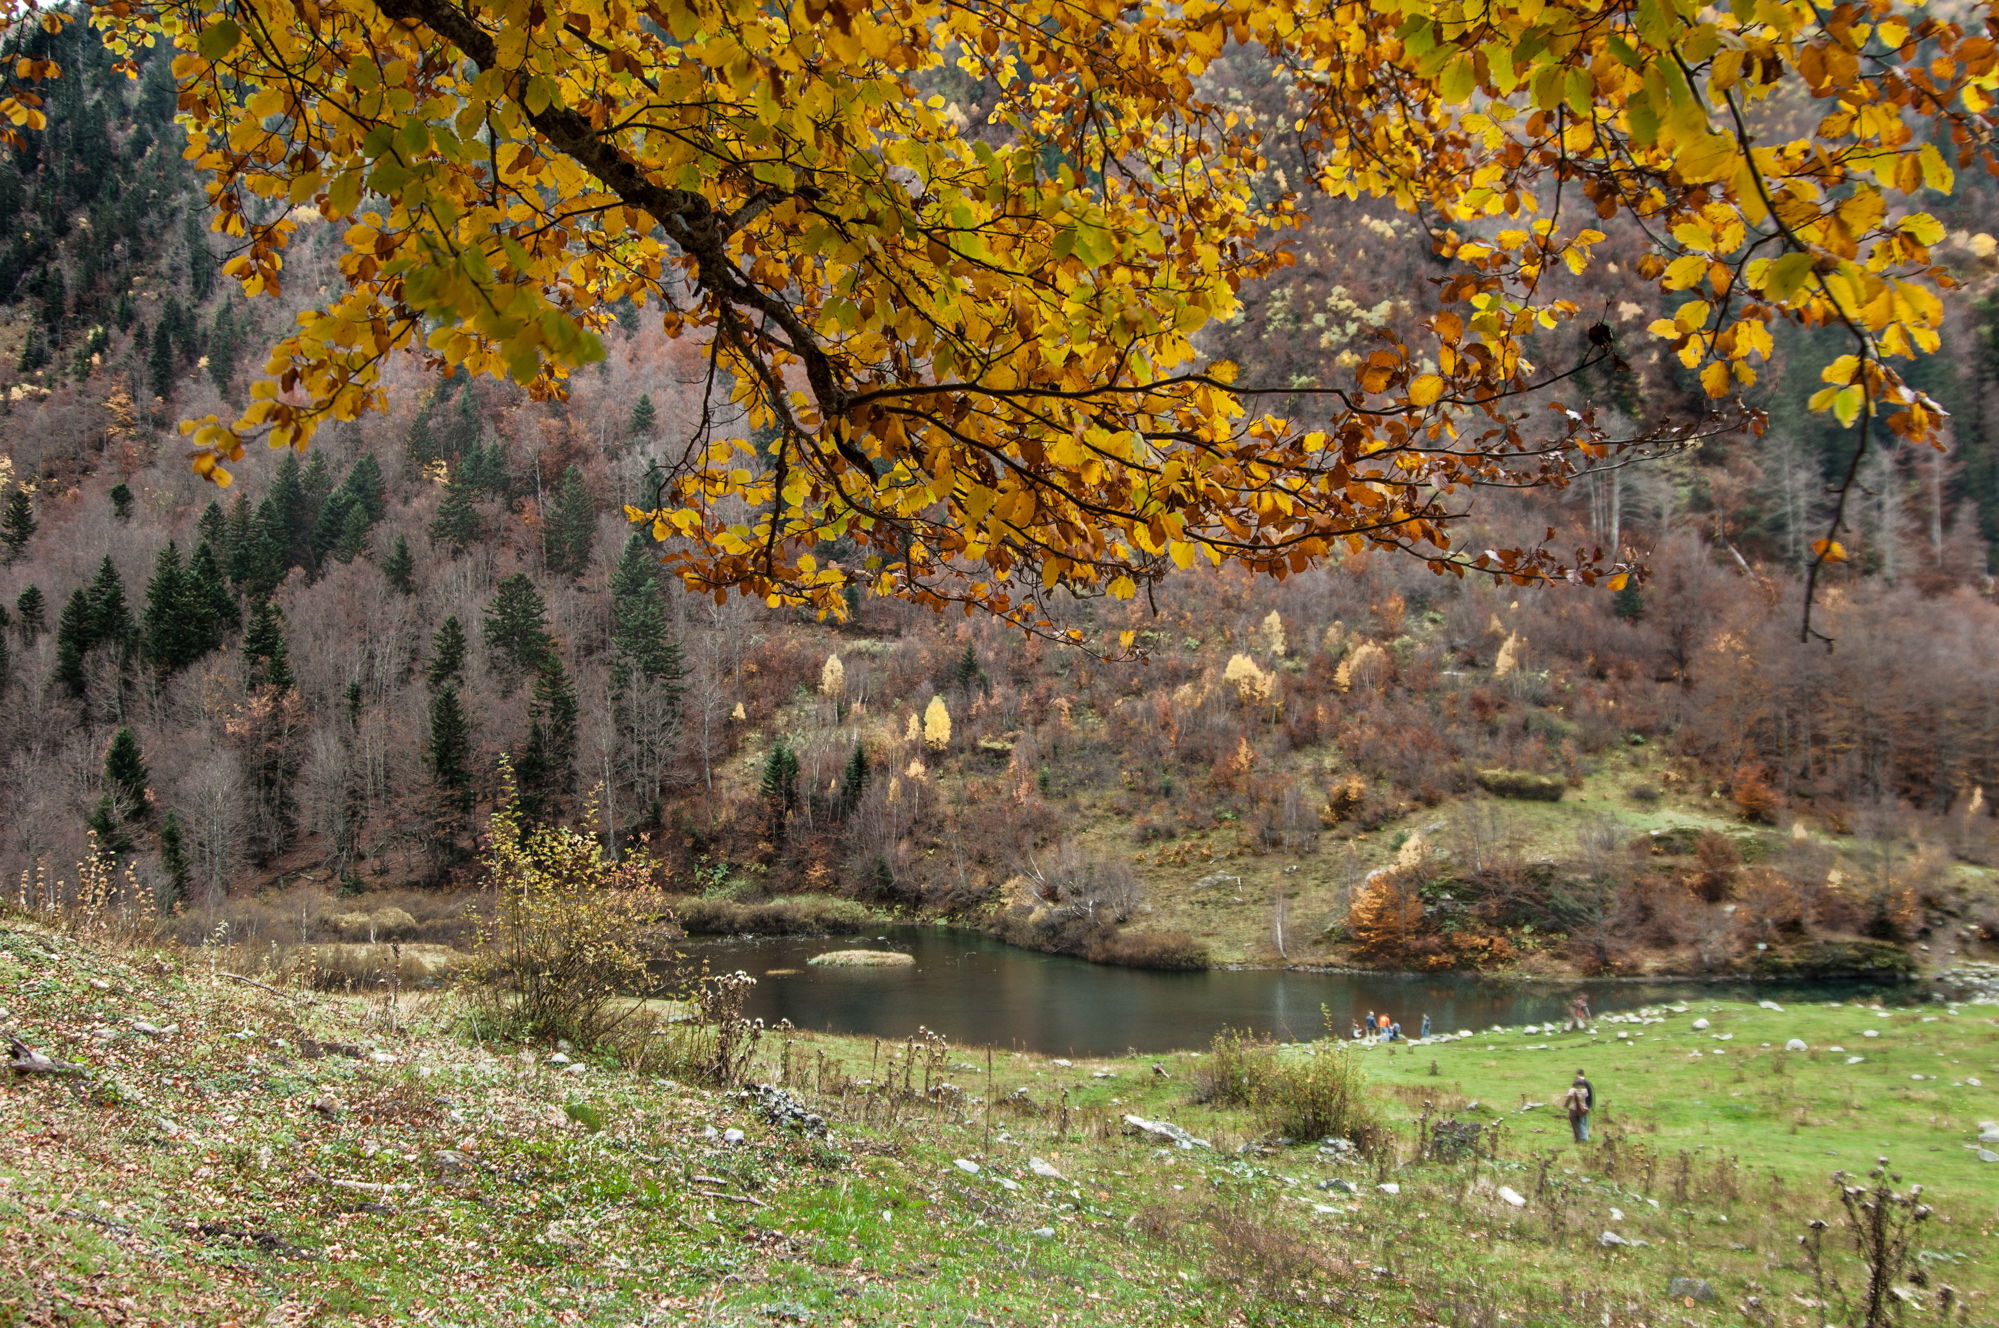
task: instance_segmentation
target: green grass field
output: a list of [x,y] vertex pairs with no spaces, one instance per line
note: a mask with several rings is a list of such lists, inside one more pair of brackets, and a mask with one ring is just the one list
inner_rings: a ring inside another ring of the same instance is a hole
[[[537,1050],[474,1041],[452,996],[346,997],[247,986],[178,956],[119,952],[19,924],[0,931],[0,1024],[87,1076],[16,1075],[0,1093],[0,1325],[139,1324],[1062,1324],[1811,1325],[1854,1322],[1835,1294],[1826,1312],[1798,1238],[1813,1218],[1828,1219],[1826,1266],[1849,1288],[1861,1281],[1828,1176],[1887,1157],[1936,1210],[1916,1231],[1903,1272],[1910,1323],[1992,1323],[1999,1300],[1999,1168],[1973,1152],[1979,1120],[1999,1117],[1995,1080],[1999,1009],[1694,1006],[1657,1024],[1600,1024],[1595,1036],[1502,1034],[1429,1047],[1285,1048],[1278,1056],[1357,1055],[1394,1144],[1367,1160],[1271,1141],[1253,1109],[1217,1111],[1190,1102],[1205,1054],[1079,1061],[787,1033],[765,1036],[756,1069],[830,1121],[827,1138],[775,1127],[744,1099],[595,1061],[574,1073]],[[1470,1160],[1418,1160],[1417,1123],[1447,1110],[1503,1125]],[[1580,1064],[1602,1096],[1597,1143],[1579,1148],[1548,1106]],[[1185,1150],[1127,1128],[1125,1114],[1175,1122],[1209,1144]]]

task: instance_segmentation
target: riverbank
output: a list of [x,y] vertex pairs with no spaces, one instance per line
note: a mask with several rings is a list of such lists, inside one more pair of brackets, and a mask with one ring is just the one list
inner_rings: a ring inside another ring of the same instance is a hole
[[[476,1041],[450,994],[349,997],[247,985],[177,956],[96,949],[36,928],[0,928],[0,1025],[86,1075],[16,1075],[0,1094],[0,1224],[26,1237],[0,1245],[0,1324],[397,1324],[426,1319],[463,1325],[798,1324],[1423,1324],[1816,1325],[1815,1276],[1797,1241],[1813,1218],[1828,1220],[1824,1264],[1849,1289],[1863,1280],[1828,1175],[1864,1171],[1883,1153],[1934,1208],[1911,1251],[1918,1309],[1932,1316],[1947,1284],[1964,1323],[1991,1321],[1999,1274],[1989,1198],[1999,1165],[1979,1160],[1979,1120],[1999,1118],[1999,1101],[1973,1068],[1999,1059],[1999,1025],[1982,1006],[1915,1010],[1693,1002],[1566,1037],[1514,1028],[1425,1046],[1289,1047],[1277,1056],[1353,1055],[1386,1135],[1375,1156],[1272,1137],[1261,1108],[1198,1106],[1210,1054],[1070,1059],[791,1032],[765,1035],[750,1074],[774,1088],[752,1098],[627,1070],[611,1060]],[[1547,1105],[1580,1063],[1602,1099],[1596,1146],[1577,1148]],[[1442,1116],[1481,1127],[1468,1156],[1437,1157]],[[1149,1127],[1163,1121],[1199,1142],[1180,1148]]]

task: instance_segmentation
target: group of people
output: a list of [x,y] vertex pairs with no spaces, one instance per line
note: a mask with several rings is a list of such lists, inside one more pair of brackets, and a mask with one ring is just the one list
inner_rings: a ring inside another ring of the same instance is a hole
[[[1376,1013],[1370,1010],[1351,1027],[1351,1039],[1355,1041],[1378,1042],[1394,1042],[1403,1040],[1402,1028],[1399,1021],[1393,1020],[1388,1013]],[[1431,1035],[1431,1018],[1425,1012],[1421,1018],[1419,1038],[1426,1039]]]

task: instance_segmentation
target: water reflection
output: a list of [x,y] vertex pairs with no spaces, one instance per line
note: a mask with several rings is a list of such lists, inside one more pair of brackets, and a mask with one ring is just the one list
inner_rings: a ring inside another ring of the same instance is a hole
[[[1064,1055],[1158,1052],[1204,1046],[1222,1026],[1250,1029],[1289,1041],[1324,1036],[1323,1007],[1342,1036],[1367,1011],[1386,1012],[1413,1037],[1426,1012],[1438,1032],[1562,1020],[1572,991],[1585,988],[1599,1013],[1667,1000],[1748,992],[1696,983],[1508,984],[1443,975],[1343,975],[1270,972],[1159,973],[1106,967],[1009,948],[975,933],[935,928],[898,928],[873,936],[753,939],[689,944],[718,971],[741,969],[758,978],[749,1013],[773,1023],[783,1018],[802,1028],[900,1039],[926,1027],[956,1042]],[[810,956],[841,948],[893,948],[915,956],[914,968],[828,968],[808,966]],[[1783,988],[1781,999],[1841,999],[1858,988],[1821,984]]]

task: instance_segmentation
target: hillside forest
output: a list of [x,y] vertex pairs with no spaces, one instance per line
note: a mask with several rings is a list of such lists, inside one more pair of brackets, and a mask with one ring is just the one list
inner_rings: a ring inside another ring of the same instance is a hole
[[[384,413],[324,432],[309,452],[250,457],[225,491],[190,472],[176,420],[229,410],[259,349],[332,279],[333,237],[301,234],[282,301],[236,294],[179,143],[165,61],[123,80],[87,32],[31,37],[70,73],[50,86],[49,128],[0,153],[0,884],[25,904],[99,886],[175,913],[183,936],[282,947],[334,932],[335,920],[393,903],[413,936],[462,928],[486,818],[508,796],[531,818],[591,823],[611,851],[678,897],[690,929],[777,928],[860,914],[953,919],[1035,947],[1136,964],[1335,962],[1426,968],[1729,972],[1826,946],[1982,947],[1999,939],[1992,883],[1999,767],[1999,617],[1991,574],[1999,517],[1999,302],[1978,184],[1951,201],[1949,256],[1964,284],[1922,385],[1954,413],[1948,451],[1874,449],[1852,491],[1851,559],[1820,577],[1814,623],[1833,643],[1802,640],[1802,575],[1851,445],[1845,430],[1804,408],[1819,350],[1795,333],[1760,389],[1770,425],[1595,470],[1561,491],[1488,494],[1459,535],[1471,547],[1549,529],[1551,545],[1633,551],[1647,570],[1624,589],[1492,584],[1375,552],[1276,581],[1231,568],[1190,571],[1137,601],[1075,601],[1084,648],[884,599],[854,599],[848,622],[689,592],[663,575],[651,534],[624,517],[728,412],[700,347],[629,316],[560,403],[398,362]],[[1300,386],[1358,361],[1376,333],[1405,321],[1433,272],[1428,235],[1389,209],[1341,203],[1309,217],[1299,264],[1256,289],[1213,349]],[[1594,405],[1633,423],[1695,413],[1699,385],[1639,336],[1656,309],[1613,259],[1591,280],[1629,359],[1585,384]]]

